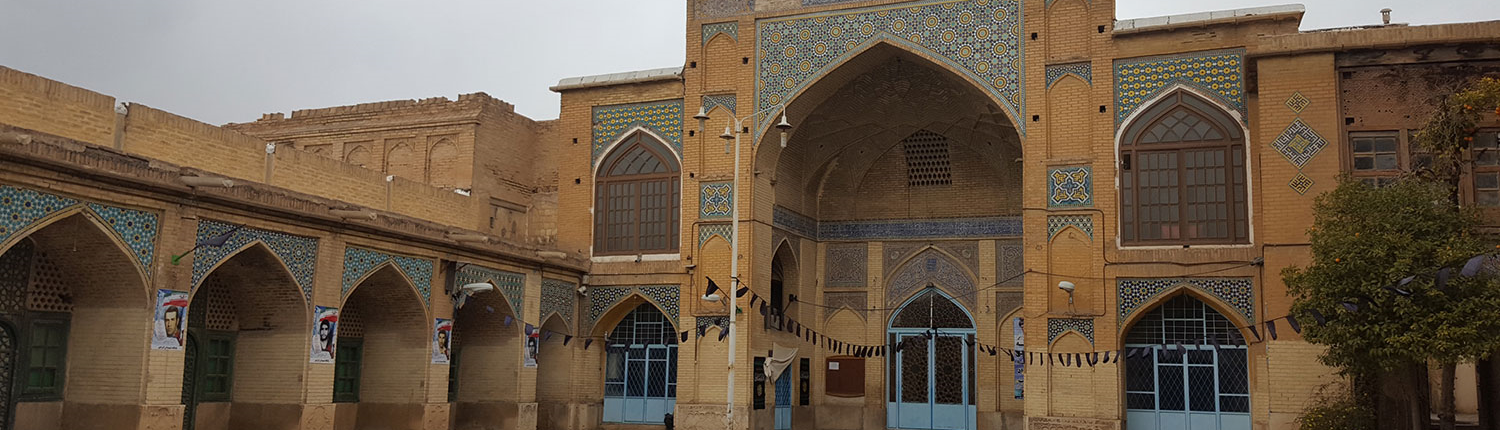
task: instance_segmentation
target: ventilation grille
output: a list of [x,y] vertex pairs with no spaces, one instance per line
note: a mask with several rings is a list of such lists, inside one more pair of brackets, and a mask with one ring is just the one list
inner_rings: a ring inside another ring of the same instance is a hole
[[944,136],[925,130],[920,130],[902,141],[902,146],[908,168],[908,185],[912,187],[927,186],[952,185],[949,143]]
[[39,252],[36,256],[35,264],[30,287],[28,308],[33,311],[54,312],[71,312],[72,308],[70,293],[68,286],[64,281],[62,270],[52,263],[45,253]]
[[337,329],[337,337],[363,338],[364,333],[364,327],[361,315],[357,307],[347,306],[340,312],[339,319],[339,323]]
[[228,286],[223,284],[223,281],[216,278],[200,288],[199,294],[206,294],[205,300],[195,300],[192,306],[201,304],[206,306],[202,311],[206,312],[205,319],[202,326],[210,330],[225,331],[236,330],[234,309]]

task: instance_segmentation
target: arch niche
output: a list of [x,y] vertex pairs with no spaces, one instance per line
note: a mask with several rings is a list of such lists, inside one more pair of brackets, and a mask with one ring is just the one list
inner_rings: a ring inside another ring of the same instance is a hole
[[357,403],[356,428],[369,426],[420,427],[421,405],[427,402],[425,384],[431,359],[431,322],[424,302],[411,281],[391,263],[386,262],[357,283],[342,302],[333,383],[334,403]]
[[454,422],[455,428],[492,428],[507,413],[514,417],[515,412],[502,410],[523,401],[514,381],[522,365],[524,342],[522,328],[525,323],[517,314],[499,288],[473,295],[461,308],[455,311],[453,346],[454,355],[450,364],[449,401],[454,403],[456,411]]
[[1124,330],[1125,370],[1124,393],[1127,430],[1185,429],[1190,430],[1214,429],[1241,430],[1251,429],[1250,381],[1247,343],[1240,327],[1249,324],[1220,302],[1187,287],[1181,286],[1160,296],[1136,313]]
[[665,415],[674,411],[676,403],[677,384],[678,330],[676,324],[661,308],[638,293],[632,293],[604,313],[595,324],[592,336],[603,337],[603,402],[602,421],[607,424],[663,424]]
[[935,285],[930,285],[915,293],[894,312],[887,329],[887,342],[898,345],[894,354],[888,356],[886,405],[887,427],[909,429],[977,429],[976,385],[977,351],[974,346],[976,331],[973,315],[953,298]]
[[237,250],[210,270],[200,285],[192,292],[188,309],[188,329],[183,374],[182,400],[185,406],[184,429],[205,430],[268,425],[278,418],[293,420],[282,424],[293,425],[303,399],[307,356],[286,352],[304,350],[310,342],[310,312],[302,291],[288,268],[263,242],[255,241]]

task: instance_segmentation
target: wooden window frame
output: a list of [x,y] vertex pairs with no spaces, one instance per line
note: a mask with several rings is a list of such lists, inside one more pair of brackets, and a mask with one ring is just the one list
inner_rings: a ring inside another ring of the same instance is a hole
[[[195,373],[198,380],[195,384],[197,391],[195,398],[201,402],[226,402],[231,400],[233,389],[233,374],[235,351],[235,332],[217,331],[205,331],[200,332],[195,346],[200,349],[198,356],[199,369]],[[211,360],[220,359],[225,360],[225,367],[221,373],[210,373],[208,366]],[[228,344],[228,352],[222,355],[214,355],[212,348],[215,342],[222,342]],[[223,387],[222,391],[208,391],[210,378],[222,378]]]
[[[1478,162],[1481,153],[1473,149],[1471,144],[1470,152],[1467,156],[1467,171],[1464,178],[1461,182],[1466,196],[1463,200],[1467,203],[1472,204],[1476,207],[1487,211],[1500,210],[1500,203],[1489,205],[1481,204],[1479,197],[1479,174],[1491,174],[1500,175],[1500,161],[1490,166],[1481,166]],[[1476,133],[1475,144],[1479,143],[1484,135],[1493,135],[1496,142],[1497,157],[1500,157],[1500,128],[1490,127],[1480,127]],[[1497,179],[1497,185],[1500,185],[1500,179]]]
[[[362,376],[362,361],[363,351],[361,338],[339,337],[337,342],[333,383],[333,403],[358,403]],[[338,372],[340,365],[352,367],[352,377],[340,378]],[[351,381],[351,389],[344,391],[339,390],[339,383],[340,379]],[[356,352],[352,358],[349,354],[337,353],[346,348]]]
[[[32,319],[27,323],[28,329],[25,338],[24,360],[18,360],[18,364],[24,364],[25,373],[18,372],[18,377],[24,378],[19,384],[21,388],[17,399],[23,401],[55,401],[62,400],[66,382],[67,348],[70,331],[70,321],[67,314],[44,314]],[[56,350],[58,355],[55,363],[45,363],[41,366],[33,366],[37,337],[41,332],[40,327],[56,328],[61,334],[60,345],[43,345],[42,348]],[[39,368],[53,370],[54,385],[40,387],[31,385],[31,374]]]
[[[1119,157],[1121,176],[1120,231],[1121,245],[1129,247],[1208,245],[1244,245],[1252,243],[1251,230],[1250,158],[1244,133],[1239,124],[1211,102],[1185,91],[1177,91],[1140,110],[1143,116],[1132,121],[1121,135]],[[1138,164],[1143,155],[1168,154],[1175,154],[1176,183],[1178,216],[1176,222],[1179,237],[1167,239],[1141,239],[1143,206]],[[1188,175],[1193,171],[1186,167],[1188,153],[1206,150],[1221,151],[1225,159],[1223,167],[1225,198],[1221,203],[1227,207],[1223,221],[1227,229],[1227,237],[1190,237],[1194,222],[1190,219],[1191,207]],[[1151,143],[1141,143],[1145,133],[1180,109],[1200,117],[1221,134],[1222,139]],[[1134,232],[1134,237],[1126,237],[1127,231]]]
[[[596,173],[594,189],[595,196],[593,253],[601,256],[655,254],[670,254],[679,252],[682,190],[681,169],[676,157],[659,142],[641,133],[637,133],[625,140],[604,157]],[[640,147],[668,168],[666,172],[642,174],[609,175],[619,163],[630,161],[623,156]],[[629,186],[632,191],[627,195],[618,197],[631,198],[632,206],[625,210],[630,212],[629,232],[621,235],[611,235],[610,216],[615,195],[611,194],[611,186]],[[642,213],[651,210],[665,210],[667,216],[664,247],[644,248],[641,244],[646,235],[642,233],[642,226],[651,224],[642,221]],[[667,206],[646,208],[647,200],[654,197],[643,190],[648,185],[653,185],[666,182]]]

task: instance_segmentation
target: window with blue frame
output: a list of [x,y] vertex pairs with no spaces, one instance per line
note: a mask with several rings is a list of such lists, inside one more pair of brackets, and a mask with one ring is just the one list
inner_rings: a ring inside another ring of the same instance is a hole
[[675,328],[665,315],[648,303],[643,303],[626,315],[616,326],[607,339],[605,389],[604,421],[614,423],[649,424],[663,424],[665,414],[670,413],[675,405],[678,340]]
[[1235,324],[1206,304],[1186,294],[1169,300],[1147,314],[1131,328],[1126,338],[1126,347],[1138,352],[1126,356],[1126,387],[1127,430],[1178,428],[1190,430],[1215,429],[1250,429],[1247,350],[1246,343]]

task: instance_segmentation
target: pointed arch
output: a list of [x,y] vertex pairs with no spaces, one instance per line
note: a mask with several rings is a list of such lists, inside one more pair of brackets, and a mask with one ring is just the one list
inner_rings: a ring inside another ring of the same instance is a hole
[[930,285],[942,291],[947,296],[971,305],[976,304],[976,281],[978,277],[963,264],[961,259],[942,249],[931,245],[927,245],[903,259],[887,277],[886,300],[887,304],[892,304],[899,300],[904,302],[922,292],[922,289]]
[[370,152],[364,145],[353,145],[353,147],[348,150],[344,157],[344,161],[349,164],[352,164],[361,167],[368,168],[372,162]]
[[427,182],[435,187],[459,187],[459,179],[463,173],[460,169],[464,166],[459,161],[460,153],[452,139],[445,137],[440,139],[429,148],[426,159]]
[[[1234,324],[1236,330],[1243,339],[1253,339],[1255,335],[1245,328],[1257,323],[1248,319],[1233,307],[1216,296],[1209,294],[1194,286],[1189,282],[1184,281],[1173,286],[1135,307],[1131,313],[1120,325],[1120,333],[1127,334],[1142,320],[1160,305],[1180,296],[1188,296],[1201,302]],[[1118,347],[1124,348],[1127,336],[1117,336]]]
[[594,320],[590,332],[590,337],[607,337],[612,330],[630,313],[643,304],[647,304],[664,315],[667,322],[671,325],[674,333],[680,332],[679,323],[676,319],[670,317],[671,313],[668,312],[666,307],[638,291],[633,291],[612,304]]
[[251,241],[228,253],[206,269],[202,278],[198,279],[198,283],[191,286],[194,291],[211,275],[222,266],[244,253],[253,249],[257,252],[264,252],[272,259],[268,263],[277,268],[276,272],[285,275],[295,286],[296,282],[296,276],[290,267],[270,246],[262,240],[257,239]]
[[[937,327],[942,328],[973,330],[977,329],[977,322],[971,310],[953,296],[939,288],[934,286],[925,288],[912,295],[901,303],[897,310],[893,311],[886,324],[888,330],[896,329],[904,311],[913,310],[912,305],[927,300],[931,300],[933,306],[950,305],[956,308],[967,321],[968,327]],[[958,322],[952,321],[950,315],[950,322]]]
[[429,310],[415,284],[392,260],[380,264],[370,270],[355,282],[353,287],[341,297],[340,306],[346,308],[350,299],[361,289],[372,283],[382,283],[402,292],[411,294],[411,296],[422,309],[424,318],[428,315]]
[[682,192],[680,154],[645,128],[638,127],[616,142],[608,149],[595,167],[594,192],[594,254],[599,255],[669,254],[678,252],[680,241],[681,196]]
[[600,177],[605,165],[610,164],[611,157],[619,157],[631,146],[637,143],[646,147],[655,155],[659,156],[664,164],[668,164],[672,171],[680,171],[681,154],[673,146],[666,144],[668,140],[650,128],[640,125],[635,125],[621,134],[601,151],[602,156],[596,161],[593,171],[596,178]]

